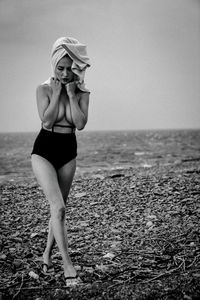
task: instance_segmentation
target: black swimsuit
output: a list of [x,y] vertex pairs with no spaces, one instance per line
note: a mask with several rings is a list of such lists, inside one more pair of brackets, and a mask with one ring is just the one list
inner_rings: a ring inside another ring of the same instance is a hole
[[[52,131],[46,130],[42,128],[39,133],[35,141],[31,155],[36,154],[41,156],[48,160],[54,167],[57,170],[73,159],[77,156],[77,142],[75,133],[60,133]],[[64,126],[59,126],[59,127],[63,127]]]

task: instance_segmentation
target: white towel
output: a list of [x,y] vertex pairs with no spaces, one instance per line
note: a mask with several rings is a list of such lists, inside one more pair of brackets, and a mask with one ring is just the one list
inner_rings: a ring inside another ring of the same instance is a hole
[[86,45],[82,44],[77,40],[73,38],[69,37],[62,37],[58,39],[57,39],[52,48],[51,57],[52,61],[52,65],[53,77],[55,74],[55,69],[57,64],[59,60],[67,54],[69,55],[73,62],[72,63],[72,72],[78,76],[78,83],[77,85],[80,90],[85,92],[89,92],[89,91],[85,86],[84,80],[85,72],[87,67],[90,67],[90,61],[88,56],[87,55]]

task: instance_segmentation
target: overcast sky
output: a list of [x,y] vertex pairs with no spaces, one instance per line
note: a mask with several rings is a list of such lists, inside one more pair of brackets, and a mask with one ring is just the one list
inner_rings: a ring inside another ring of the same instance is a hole
[[40,127],[40,122],[37,111],[35,95],[35,91],[38,84],[43,82],[51,75],[50,58],[50,53],[52,45],[57,38],[63,36],[70,36],[76,38],[87,45],[92,65],[87,71],[86,78],[86,86],[91,89],[89,119],[87,126],[87,130],[122,129],[157,129],[180,128],[200,128],[200,0],[66,0],[0,0],[0,64],[1,68],[0,81],[0,131],[37,131]]

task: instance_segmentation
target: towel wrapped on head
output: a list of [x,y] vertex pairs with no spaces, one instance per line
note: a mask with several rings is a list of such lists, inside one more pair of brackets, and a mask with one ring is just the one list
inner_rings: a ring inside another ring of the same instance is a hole
[[52,48],[51,56],[52,62],[52,67],[53,75],[54,77],[55,73],[56,66],[60,59],[66,55],[69,55],[73,62],[72,61],[72,66],[71,68],[73,73],[77,75],[78,79],[78,83],[77,85],[80,90],[85,92],[89,92],[89,90],[85,87],[84,80],[84,79],[86,68],[90,66],[90,61],[88,56],[87,55],[86,46],[75,39],[70,37],[62,37],[58,39],[57,39]]

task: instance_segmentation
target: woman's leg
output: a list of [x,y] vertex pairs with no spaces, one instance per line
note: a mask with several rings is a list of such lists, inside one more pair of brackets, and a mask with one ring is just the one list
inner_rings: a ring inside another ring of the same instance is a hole
[[[57,174],[58,176],[58,181],[63,198],[65,205],[67,200],[67,199],[76,169],[76,160],[74,159],[67,164],[60,168]],[[46,248],[44,252],[43,257],[44,263],[48,264],[46,265],[51,265],[51,254],[53,247],[55,243],[55,239],[53,234],[52,223],[51,225],[51,220],[50,218],[49,225],[49,230],[48,235]],[[65,227],[65,237],[67,238],[67,230]],[[66,241],[67,244],[67,239]]]
[[47,266],[49,266],[49,268],[52,264],[51,255],[53,248],[53,247],[55,243],[55,239],[54,237],[51,219],[50,217],[49,224],[49,228],[48,233],[47,242],[45,250],[43,254],[43,262],[44,264],[48,265],[43,267],[44,272],[47,272],[48,268]]
[[[66,276],[75,276],[76,272],[72,265],[68,252],[67,244],[65,234],[65,204],[63,198],[58,181],[58,176],[55,170],[51,164],[45,159],[39,156],[34,154],[32,157],[32,167],[39,184],[40,184],[48,200],[50,205],[51,217],[51,221],[53,232],[55,238],[61,254],[62,255],[65,273]],[[69,180],[71,183],[73,178]],[[71,174],[75,174],[72,172],[71,170]]]
[[69,162],[70,163],[65,164],[62,168],[59,169],[57,173],[58,177],[58,181],[63,198],[65,203],[66,203],[69,193],[74,176],[76,168],[76,159],[74,159]]
[[[58,170],[57,174],[58,176],[58,180],[60,188],[65,204],[67,200],[71,186],[74,176],[76,168],[76,159],[73,159],[68,163]],[[65,264],[65,261],[64,264],[64,273],[65,277],[72,276],[76,276],[76,272],[72,264]],[[68,246],[67,233],[67,229],[65,224],[65,235],[66,243]]]

